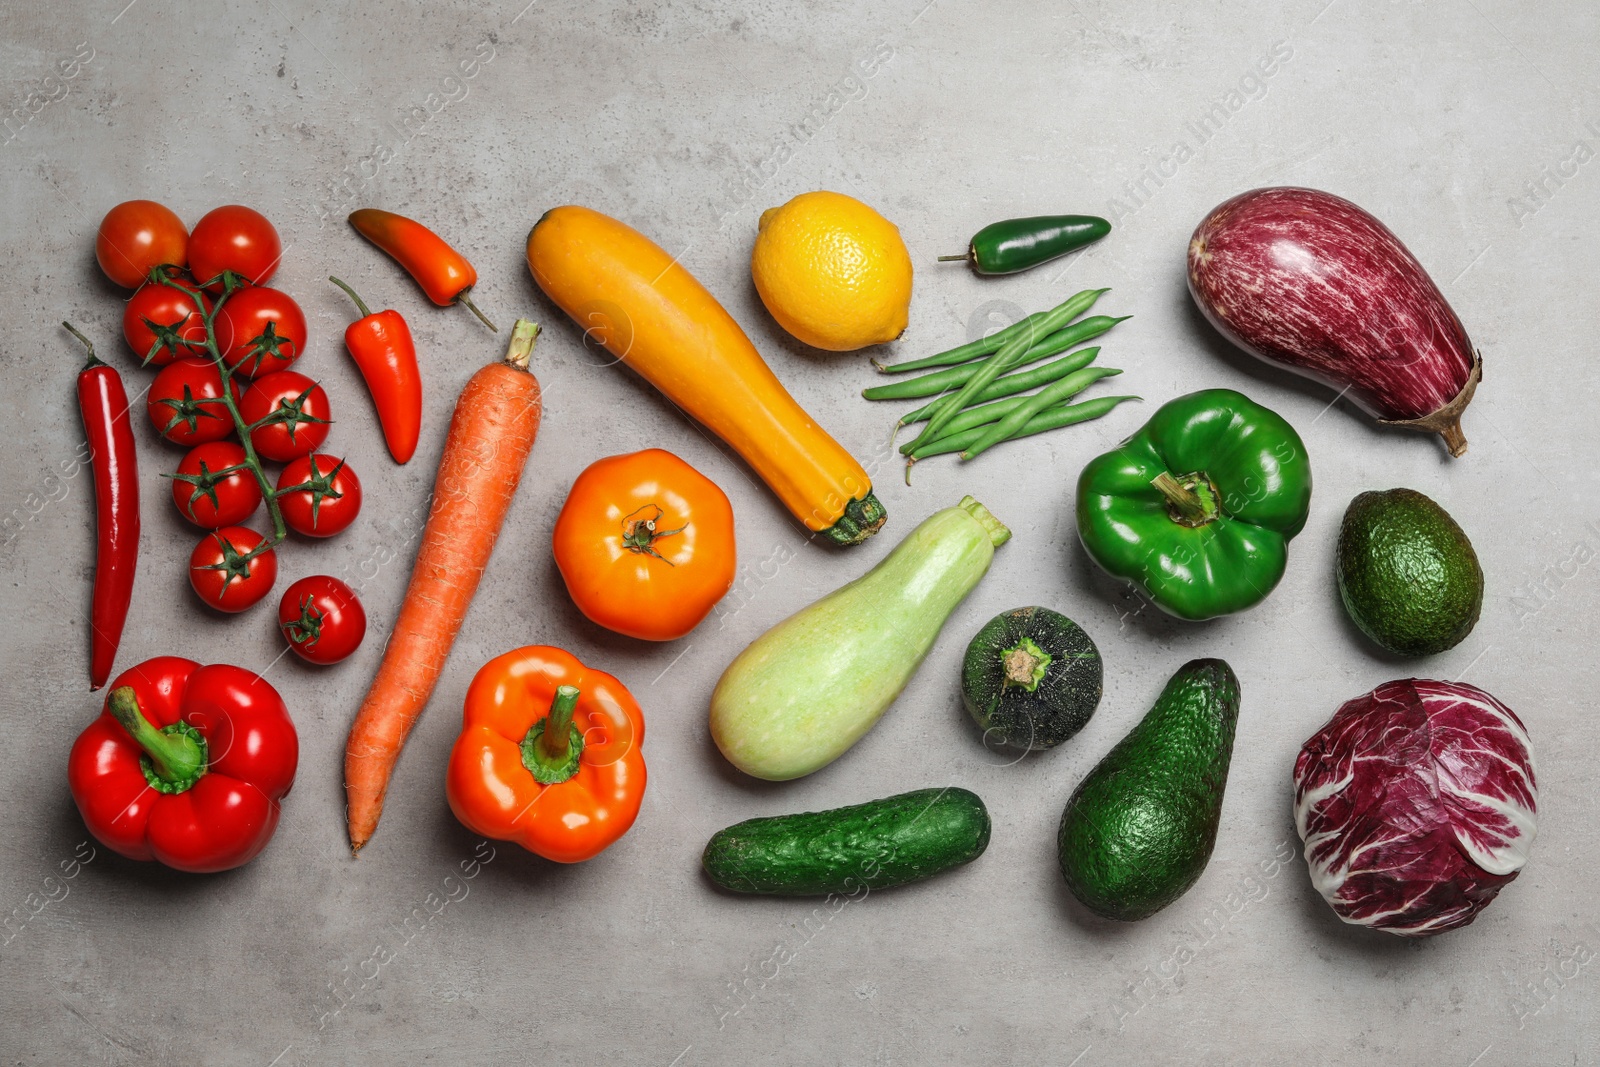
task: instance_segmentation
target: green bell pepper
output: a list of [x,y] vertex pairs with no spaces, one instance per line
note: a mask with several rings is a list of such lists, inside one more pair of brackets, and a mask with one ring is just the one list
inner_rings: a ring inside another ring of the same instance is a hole
[[1283,417],[1231,389],[1209,389],[1182,396],[1163,405],[1144,426],[1114,450],[1092,460],[1080,474],[1076,502],[1077,530],[1088,554],[1109,573],[1139,585],[1158,607],[1177,617],[1197,621],[1240,611],[1262,601],[1280,581],[1286,566],[1288,542],[1301,531],[1307,519],[1312,482],[1309,460],[1302,439]]

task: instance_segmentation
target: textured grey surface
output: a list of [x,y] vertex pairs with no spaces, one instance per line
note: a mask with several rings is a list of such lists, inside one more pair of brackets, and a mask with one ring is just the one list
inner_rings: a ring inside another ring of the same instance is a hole
[[[367,4],[8,3],[0,35],[7,128],[0,163],[6,222],[0,263],[4,633],[0,771],[0,1052],[7,1063],[275,1064],[529,1059],[565,1063],[1291,1063],[1574,1064],[1600,1061],[1595,902],[1596,503],[1593,343],[1600,125],[1592,56],[1600,31],[1593,5],[1502,0],[999,4],[962,0],[856,5]],[[255,863],[222,877],[191,878],[92,852],[63,780],[66,749],[97,706],[85,687],[92,502],[87,475],[62,478],[82,440],[70,384],[80,355],[56,322],[73,318],[143,387],[117,337],[121,297],[93,266],[92,232],[105,209],[132,196],[162,200],[191,223],[214,205],[243,201],[269,214],[289,245],[278,283],[305,306],[314,338],[302,367],[325,381],[339,422],[329,442],[355,464],[369,492],[365,514],[344,537],[282,549],[283,577],[342,572],[360,581],[374,631],[356,658],[328,671],[281,658],[268,607],[223,620],[197,605],[182,574],[195,534],[175,516],[159,474],[180,458],[140,424],[144,549],[120,667],[167,652],[267,669],[297,716],[304,758],[276,840]],[[1106,338],[1104,360],[1151,403],[959,464],[929,461],[908,489],[881,449],[892,408],[859,401],[866,359],[803,351],[764,314],[748,280],[747,257],[759,210],[816,187],[858,195],[901,226],[919,272],[903,356],[942,348],[1011,306],[1033,311],[1088,285],[1114,286],[1103,307],[1137,316]],[[1298,746],[1343,700],[1411,672],[1481,684],[1522,714],[1538,747],[1542,819],[1530,866],[1474,926],[1419,945],[1341,926],[1310,888],[1289,821],[1289,772]],[[1433,440],[1378,429],[1320,389],[1263,369],[1227,349],[1192,310],[1182,280],[1184,242],[1199,216],[1228,194],[1271,183],[1311,184],[1351,197],[1391,224],[1437,279],[1486,356],[1487,378],[1465,419],[1471,453],[1451,462]],[[549,403],[544,428],[496,555],[437,693],[401,760],[379,835],[357,862],[345,848],[339,756],[410,571],[410,541],[457,389],[501,345],[462,310],[438,310],[341,221],[363,203],[417,214],[454,239],[481,269],[480,307],[548,322],[534,361]],[[595,206],[650,233],[723,299],[797,396],[875,471],[891,524],[868,546],[843,553],[807,543],[766,490],[636,378],[595,358],[529,283],[522,240],[540,211],[567,201]],[[1309,523],[1277,593],[1249,613],[1198,627],[1162,621],[1092,572],[1074,536],[1068,497],[1078,468],[1173,395],[1213,384],[1237,387],[1284,413],[1305,436],[1318,480]],[[775,787],[744,779],[721,761],[705,730],[706,699],[724,663],[765,627],[865,569],[925,515],[973,491],[1016,531],[895,709],[847,756],[814,777]],[[478,845],[446,809],[440,781],[465,687],[480,662],[530,640],[560,644],[629,683],[649,715],[650,790],[635,830],[595,862],[560,868],[506,846],[459,882]],[[1244,706],[1221,836],[1206,876],[1177,905],[1134,927],[1094,921],[1069,901],[1053,862],[1055,822],[1075,782],[1143,712],[1173,668],[1194,655],[1225,656],[1243,680]],[[688,639],[655,647],[600,632],[571,607],[549,558],[548,531],[568,484],[594,457],[658,445],[676,451],[727,488],[738,518],[741,590]],[[980,792],[996,821],[989,853],[950,876],[818,913],[807,903],[721,896],[697,872],[698,849],[717,827],[756,814],[826,807],[945,782]],[[1489,578],[1482,622],[1460,648],[1414,667],[1380,657],[1345,621],[1330,579],[1335,526],[1351,495],[1399,484],[1428,492],[1471,533]],[[1088,628],[1106,656],[1106,697],[1090,727],[1061,749],[1008,766],[983,749],[961,714],[954,677],[965,639],[994,612],[1034,601],[1062,609]],[[340,335],[351,311],[328,273],[409,317],[424,359],[428,418],[419,455],[404,469],[388,460]],[[1068,264],[992,282],[932,261],[994,218],[1059,210],[1118,214],[1113,237]],[[1218,129],[1202,142],[1192,127],[1215,103]]]

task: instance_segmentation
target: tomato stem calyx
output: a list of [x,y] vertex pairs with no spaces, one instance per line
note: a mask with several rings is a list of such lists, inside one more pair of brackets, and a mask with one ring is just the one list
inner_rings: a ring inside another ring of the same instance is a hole
[[623,546],[629,551],[654,557],[671,566],[675,566],[654,548],[654,541],[681,533],[687,525],[663,532],[656,529],[656,524],[664,514],[658,504],[651,503],[637,509],[622,520],[622,534]]
[[522,763],[540,784],[551,785],[566,781],[575,775],[579,768],[584,741],[582,732],[572,720],[580,692],[577,687],[564,685],[556,689],[549,714],[533,724],[521,743]]
[[315,607],[315,598],[308,594],[300,602],[300,617],[283,624],[282,629],[287,639],[294,645],[311,646],[320,636],[325,615]]

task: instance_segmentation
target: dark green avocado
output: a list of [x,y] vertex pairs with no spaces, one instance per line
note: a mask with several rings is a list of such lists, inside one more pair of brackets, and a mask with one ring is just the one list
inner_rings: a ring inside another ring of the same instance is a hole
[[1218,829],[1240,702],[1240,683],[1229,665],[1219,659],[1200,659],[1186,664],[1171,678],[1148,714],[1085,778],[1067,803],[1058,832],[1058,860],[1070,891],[1092,912],[1110,920],[1131,921],[1147,918],[1176,900],[1200,877],[1212,852]]
[[1485,584],[1480,563],[1466,534],[1447,512],[1429,497],[1410,489],[1398,488],[1383,492],[1363,492],[1350,503],[1342,522],[1337,546],[1336,575],[1341,598],[1352,620],[1370,639],[1389,652],[1405,656],[1423,656],[1442,652],[1460,643],[1472,630],[1480,615]]

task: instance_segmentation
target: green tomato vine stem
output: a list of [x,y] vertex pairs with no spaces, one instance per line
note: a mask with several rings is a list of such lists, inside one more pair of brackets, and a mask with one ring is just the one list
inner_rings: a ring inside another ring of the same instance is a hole
[[220,276],[224,289],[211,303],[210,312],[206,311],[203,289],[207,283],[196,283],[197,293],[174,281],[167,269],[159,267],[152,270],[152,277],[164,285],[194,297],[205,328],[204,351],[217,367],[222,383],[221,398],[204,402],[221,403],[226,407],[246,456],[246,463],[258,484],[272,520],[272,534],[254,548],[240,555],[239,562],[243,564],[271,550],[286,539],[288,530],[278,500],[280,495],[267,476],[264,466],[250,437],[253,430],[283,419],[281,409],[250,425],[244,421],[234,397],[232,381],[236,368],[229,366],[220,351],[215,335],[215,320],[228,298],[244,286],[243,278],[228,270]]

